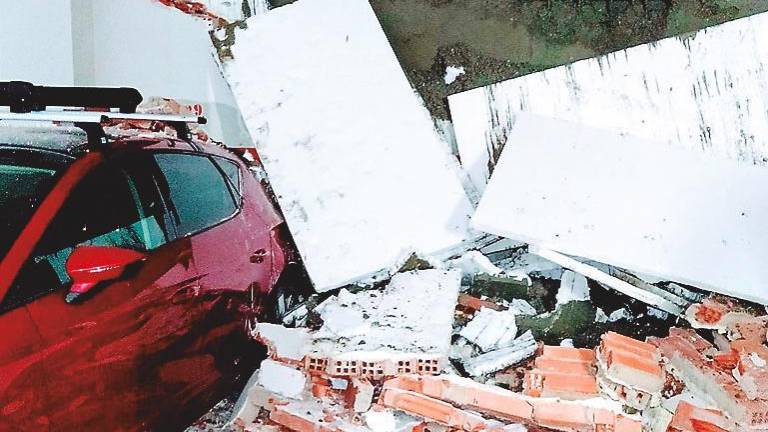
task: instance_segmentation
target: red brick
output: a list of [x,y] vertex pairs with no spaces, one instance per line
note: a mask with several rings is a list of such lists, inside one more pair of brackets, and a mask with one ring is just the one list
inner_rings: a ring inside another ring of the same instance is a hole
[[301,417],[283,410],[279,407],[276,407],[270,414],[270,420],[296,432],[335,432],[335,429],[322,423],[319,423],[308,418]]
[[487,308],[499,311],[506,309],[498,304],[494,302],[483,300],[479,298],[462,293],[458,297],[458,304],[463,307],[471,311],[478,311],[482,308]]
[[710,409],[702,409],[682,400],[678,405],[676,412],[667,429],[667,432],[727,432],[735,429],[734,427],[721,411]]

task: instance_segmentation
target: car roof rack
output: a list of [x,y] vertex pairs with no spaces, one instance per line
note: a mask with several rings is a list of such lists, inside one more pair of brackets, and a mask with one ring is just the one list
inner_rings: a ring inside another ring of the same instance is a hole
[[[107,143],[106,135],[102,126],[111,120],[117,121],[134,120],[163,122],[176,130],[178,138],[189,142],[191,136],[188,123],[205,124],[208,120],[201,116],[174,114],[152,114],[136,113],[136,109],[143,99],[139,91],[133,88],[71,87],[57,87],[37,86],[27,82],[18,81],[0,82],[0,106],[10,107],[10,112],[0,112],[0,120],[17,121],[69,122],[86,131],[89,146],[96,148]],[[60,111],[46,110],[48,106],[87,109],[106,109],[106,111]],[[119,112],[110,111],[117,108]]]

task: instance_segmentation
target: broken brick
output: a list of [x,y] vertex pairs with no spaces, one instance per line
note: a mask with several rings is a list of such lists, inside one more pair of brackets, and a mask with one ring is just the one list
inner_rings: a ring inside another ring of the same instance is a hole
[[596,375],[595,357],[593,351],[567,347],[556,347],[544,346],[542,353],[534,362],[534,369],[526,371],[524,382],[524,393],[531,396],[540,397],[558,397],[570,400],[594,397],[599,391]]
[[667,429],[667,432],[727,432],[735,429],[732,423],[725,417],[721,411],[713,409],[704,409],[696,406],[685,401],[681,401],[678,405],[674,415]]
[[385,406],[401,410],[406,412],[424,417],[449,427],[456,428],[466,431],[476,431],[486,429],[488,425],[487,421],[478,415],[464,411],[455,407],[450,404],[422,394],[410,391],[389,387],[383,391],[381,398],[381,403]]
[[600,373],[607,379],[649,393],[656,393],[661,391],[665,382],[665,375],[660,363],[660,355],[656,347],[648,343],[640,341],[612,332],[608,332],[602,336],[600,345],[597,351],[598,356]]
[[481,299],[467,294],[461,293],[458,297],[458,305],[464,308],[468,312],[474,312],[478,311],[483,308],[486,308],[498,311],[505,309],[500,305],[491,301]]
[[714,363],[705,357],[705,353],[713,351],[715,347],[699,336],[695,331],[676,328],[670,330],[670,335],[665,338],[648,338],[653,344],[657,345],[678,378],[686,383],[687,389],[705,400],[712,400],[719,409],[741,426],[752,428],[768,428],[768,402],[759,399],[751,400],[731,373],[716,367]]

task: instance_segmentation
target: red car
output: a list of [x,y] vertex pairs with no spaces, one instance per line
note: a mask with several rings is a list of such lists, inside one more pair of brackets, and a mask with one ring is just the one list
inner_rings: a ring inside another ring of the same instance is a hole
[[[182,429],[231,391],[236,378],[251,373],[253,366],[244,322],[274,300],[274,288],[287,262],[286,248],[280,234],[284,222],[244,160],[222,147],[193,139],[182,118],[131,114],[111,113],[95,120],[93,112],[59,113],[64,120],[71,116],[76,127],[64,123],[12,126],[13,112],[0,116],[0,157],[0,401],[0,431],[166,431]],[[44,108],[44,101],[30,107],[6,102],[17,113]],[[113,132],[126,127],[126,121],[148,125],[157,132],[129,127],[126,134]],[[57,117],[49,111],[18,114],[19,118]],[[178,134],[163,133],[166,125],[176,127]],[[76,106],[95,106],[94,101],[86,100]],[[113,126],[111,132],[103,133],[105,124]],[[0,105],[4,89],[0,84]]]

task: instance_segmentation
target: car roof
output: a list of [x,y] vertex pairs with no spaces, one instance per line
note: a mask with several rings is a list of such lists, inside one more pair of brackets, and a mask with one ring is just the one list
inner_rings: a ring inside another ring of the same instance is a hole
[[15,122],[11,125],[7,122],[0,121],[0,145],[42,149],[72,155],[82,150],[87,142],[87,136],[84,130],[72,125],[58,125],[42,122]]

